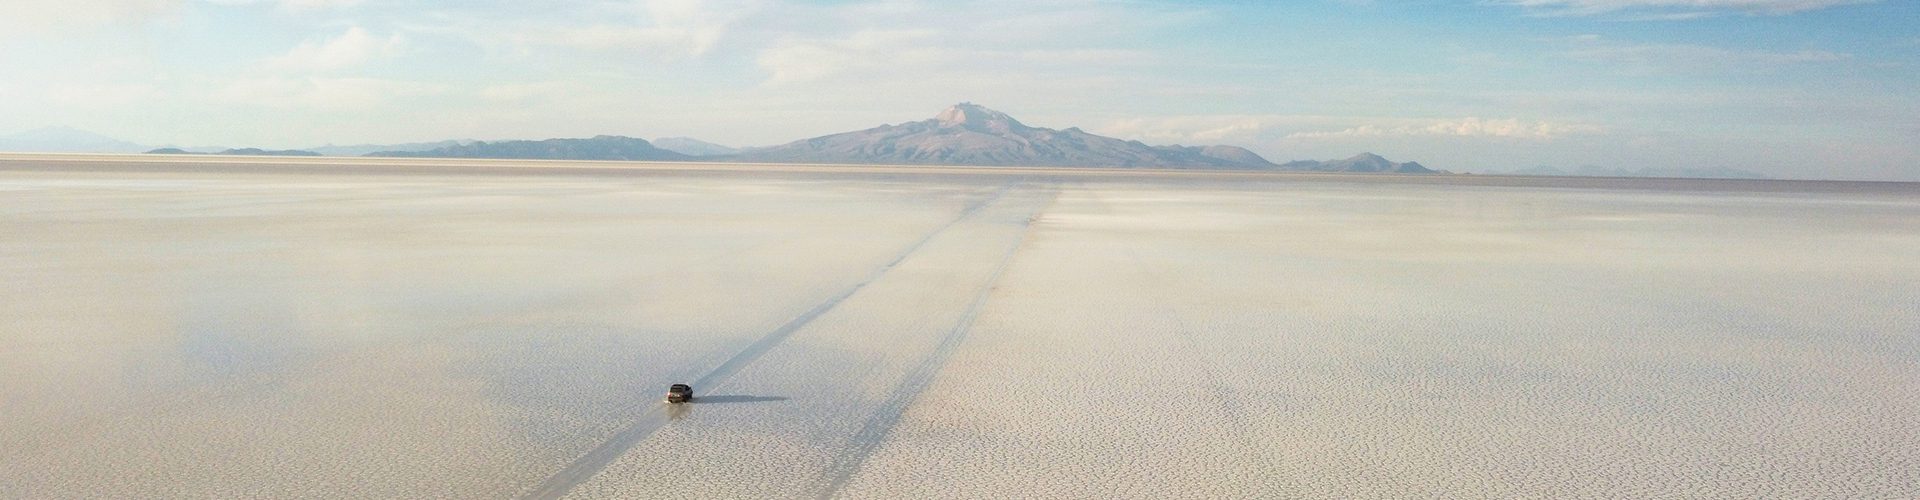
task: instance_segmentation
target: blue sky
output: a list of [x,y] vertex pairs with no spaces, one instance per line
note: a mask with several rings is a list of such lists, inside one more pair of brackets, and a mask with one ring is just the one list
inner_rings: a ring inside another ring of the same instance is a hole
[[154,145],[295,147],[449,139],[537,138],[593,135],[690,136],[731,145],[758,145],[929,117],[954,102],[971,101],[1007,112],[1034,126],[1069,127],[1152,143],[1241,144],[1275,160],[1346,157],[1364,150],[1453,170],[1484,171],[1536,166],[1736,167],[1781,177],[1920,180],[1920,2],[1867,0],[1336,0],[1291,2],[773,1],[602,0],[433,2],[418,0],[12,0],[0,20],[0,134],[60,124]]

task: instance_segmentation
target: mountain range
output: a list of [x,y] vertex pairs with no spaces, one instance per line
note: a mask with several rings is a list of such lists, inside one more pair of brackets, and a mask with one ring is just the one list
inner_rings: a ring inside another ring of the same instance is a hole
[[655,139],[651,142],[655,147],[691,156],[717,156],[730,155],[740,153],[740,149],[686,137],[664,137]]
[[191,151],[179,148],[160,148],[147,151],[146,154],[166,154],[189,155],[205,154],[222,155],[267,156],[324,156],[317,152],[302,150],[265,150],[257,148],[232,148],[214,152],[205,152]]
[[[1341,160],[1300,160],[1276,164],[1245,148],[1227,145],[1190,146],[1172,145],[1157,146],[1089,133],[1076,127],[1061,130],[1027,125],[1002,112],[965,102],[946,108],[932,118],[816,137],[768,147],[735,148],[687,137],[665,137],[653,140],[607,135],[586,138],[489,141],[457,140],[381,145],[324,146],[295,150],[206,147],[157,149],[73,128],[53,127],[0,136],[0,151],[29,152],[216,154],[245,155],[296,155],[543,159],[948,165],[1219,169],[1412,174],[1445,173],[1414,162],[1395,162],[1369,152]],[[1494,173],[1508,175],[1765,179],[1764,174],[1733,168],[1612,168],[1587,165],[1569,169],[1544,166]]]
[[[1343,160],[1299,161],[1276,164],[1245,148],[1227,145],[1188,146],[1174,145],[1157,146],[1089,133],[1076,127],[1061,130],[1027,125],[1006,114],[975,104],[965,102],[951,106],[929,119],[822,136],[769,147],[733,148],[691,138],[670,136],[653,142],[638,138],[608,135],[585,138],[490,141],[455,140],[387,145],[324,146],[299,150],[280,150],[167,147],[148,151],[161,154],[224,154],[537,159],[885,164],[1215,169],[1388,173],[1435,173],[1415,162],[1395,163],[1370,153]],[[82,131],[56,128],[0,137],[0,151],[103,152],[140,152],[151,148]]]
[[602,135],[586,139],[563,139],[499,141],[493,142],[479,141],[435,148],[422,151],[384,151],[369,153],[363,156],[390,157],[470,158],[536,159],[688,161],[695,157],[655,147],[646,140],[632,137]]
[[1269,169],[1277,167],[1251,151],[1233,146],[1156,146],[1092,134],[1075,127],[1062,130],[1028,126],[1006,114],[970,103],[959,103],[930,119],[817,137],[716,158],[725,161],[750,162],[963,165],[996,166],[1060,166]]
[[477,142],[473,140],[445,140],[441,141],[391,144],[328,145],[304,149],[328,156],[361,156],[378,152],[405,151],[426,151],[441,148],[465,145]]
[[1442,173],[1428,168],[1416,162],[1397,163],[1371,153],[1363,153],[1354,157],[1342,160],[1320,161],[1309,160],[1293,161],[1279,165],[1279,169],[1286,170],[1328,172],[1385,173],[1419,174]]

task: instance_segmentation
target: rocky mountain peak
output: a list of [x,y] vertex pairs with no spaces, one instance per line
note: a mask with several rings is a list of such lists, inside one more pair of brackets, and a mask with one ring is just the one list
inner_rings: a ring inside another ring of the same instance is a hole
[[1390,171],[1399,166],[1393,162],[1373,153],[1362,153],[1344,161],[1362,170],[1371,171]]
[[1005,113],[967,102],[962,102],[946,109],[936,115],[935,120],[941,127],[959,127],[986,132],[1004,132],[1028,128]]
[[1376,154],[1368,152],[1364,152],[1348,159],[1350,161],[1379,162],[1386,162],[1389,161],[1385,158]]

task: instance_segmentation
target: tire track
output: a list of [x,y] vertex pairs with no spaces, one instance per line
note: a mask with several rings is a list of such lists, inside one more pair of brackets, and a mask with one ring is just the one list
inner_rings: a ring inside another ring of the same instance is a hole
[[[907,246],[892,259],[855,284],[804,312],[750,344],[693,383],[696,387],[709,388],[719,385],[809,323],[884,275],[916,252],[935,237],[999,200],[1017,185],[1016,181],[964,207],[957,216],[929,232],[920,239]],[[557,499],[600,472],[631,448],[671,421],[665,410],[665,403],[654,403],[634,422],[547,479],[522,497],[528,499]]]
[[903,416],[905,411],[929,386],[967,336],[974,321],[979,315],[992,291],[1032,231],[1032,223],[1054,203],[1059,193],[1057,187],[1048,196],[1045,202],[1032,212],[1022,224],[1020,236],[1007,250],[982,284],[954,327],[943,337],[938,345],[909,372],[856,433],[850,439],[851,447],[841,452],[823,471],[825,485],[817,496],[822,499],[831,498],[841,490],[863,466]]

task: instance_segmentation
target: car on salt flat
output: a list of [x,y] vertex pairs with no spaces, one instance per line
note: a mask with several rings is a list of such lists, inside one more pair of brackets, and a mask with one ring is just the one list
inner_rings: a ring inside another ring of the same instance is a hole
[[666,403],[683,403],[692,401],[693,397],[693,391],[690,385],[684,384],[672,384],[668,390],[665,399]]

